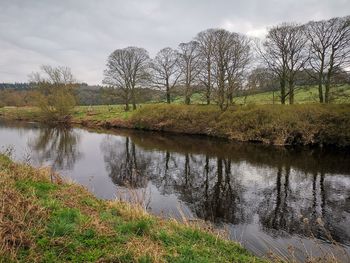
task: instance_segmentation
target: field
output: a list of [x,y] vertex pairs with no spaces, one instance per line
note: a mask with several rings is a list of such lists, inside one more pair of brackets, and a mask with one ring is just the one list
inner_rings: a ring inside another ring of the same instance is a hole
[[[236,96],[233,101],[237,104],[280,104],[279,97],[279,92],[274,92],[270,91],[268,92],[261,92],[250,95],[244,96]],[[295,104],[318,103],[318,88],[315,86],[307,86],[305,87],[297,87],[295,91]],[[332,103],[350,103],[350,85],[344,85],[332,89],[331,92]],[[193,104],[206,104],[203,94],[198,93],[194,93],[191,99]],[[173,103],[178,104],[184,104],[184,97],[178,96],[174,99]]]
[[0,154],[0,181],[1,185],[0,194],[1,205],[0,214],[0,262],[173,262],[261,262],[263,261],[253,256],[238,244],[224,239],[210,230],[202,230],[203,224],[180,223],[174,220],[165,220],[152,216],[136,204],[132,205],[118,201],[105,201],[97,199],[82,187],[71,183],[64,182],[59,175],[53,175],[49,169],[37,169],[25,164],[13,163],[6,155]]

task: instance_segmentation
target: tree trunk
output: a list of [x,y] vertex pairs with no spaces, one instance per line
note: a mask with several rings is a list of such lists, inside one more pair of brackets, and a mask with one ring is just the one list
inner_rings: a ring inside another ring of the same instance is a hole
[[207,105],[209,105],[211,101],[210,98],[210,88],[207,88],[206,97],[206,101]]
[[329,94],[330,88],[330,82],[327,82],[325,88],[325,103],[330,103],[330,98]]
[[188,105],[191,103],[191,99],[190,88],[192,88],[188,85],[186,85],[185,100],[185,104]]
[[325,85],[325,89],[324,102],[326,103],[330,103],[330,97],[329,95],[331,83],[331,79],[333,67],[331,66],[327,74],[327,77]]
[[169,92],[167,92],[166,97],[167,103],[170,104],[171,103],[170,96]]
[[168,81],[168,78],[166,81],[166,100],[169,105],[171,103],[170,98],[170,89]]
[[229,92],[228,96],[229,104],[232,105],[233,103],[233,96],[232,92]]
[[136,110],[137,106],[136,108],[136,102],[135,91],[133,87],[131,91],[131,96],[132,102],[133,110]]
[[319,80],[318,88],[319,96],[319,101],[320,103],[324,103],[323,92],[322,79],[321,81]]
[[210,64],[208,64],[207,69],[208,74],[207,79],[208,82],[207,85],[206,97],[207,105],[211,104],[210,103],[211,87],[211,74],[210,72],[211,68]]
[[330,103],[330,97],[329,95],[331,83],[331,78],[333,74],[334,60],[334,48],[332,48],[332,53],[331,53],[329,65],[330,65],[329,69],[328,69],[326,82],[325,89],[325,103]]
[[127,89],[125,92],[125,111],[129,111],[129,93]]
[[294,104],[294,87],[293,82],[289,82],[289,104]]
[[285,81],[283,80],[281,81],[280,81],[281,97],[281,104],[285,104],[286,95],[285,86]]
[[320,70],[318,77],[318,85],[319,97],[319,101],[320,103],[324,103],[323,88],[323,75],[324,59],[324,53],[322,53],[322,57],[321,61]]

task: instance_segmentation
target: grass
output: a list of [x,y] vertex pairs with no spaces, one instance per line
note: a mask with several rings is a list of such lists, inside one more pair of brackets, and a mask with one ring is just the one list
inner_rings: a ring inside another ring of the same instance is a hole
[[[273,92],[271,91],[269,92],[265,92],[249,95],[245,98],[244,96],[237,97],[234,99],[235,103],[240,104],[248,103],[261,104],[279,104],[279,92],[275,92],[275,103],[273,100]],[[309,86],[303,87],[297,87],[295,91],[295,103],[299,104],[303,104],[318,103],[319,100],[318,95],[318,87],[314,86]],[[350,85],[345,85],[331,89],[330,97],[331,97],[333,103],[339,104],[340,103],[350,103]]]
[[[279,96],[279,92],[267,91],[269,92],[257,92],[257,93],[245,96],[236,96],[234,99],[234,103],[239,104],[280,104]],[[319,100],[318,95],[318,87],[314,86],[301,86],[295,88],[295,104],[303,104],[318,103]],[[330,95],[332,102],[337,104],[344,103],[350,103],[350,84],[339,86],[331,89]],[[198,93],[194,93],[191,98],[191,104],[206,104],[206,100],[204,94]],[[184,96],[176,96],[172,103],[175,104],[184,104]]]
[[42,168],[37,169],[25,164],[13,163],[6,155],[0,155],[0,262],[262,262],[262,260],[253,256],[238,244],[221,238],[211,232],[202,230],[198,225],[187,225],[171,220],[164,220],[150,215],[138,206],[116,201],[104,201],[96,198],[82,187],[74,184],[65,183],[57,174],[51,182],[51,170]]

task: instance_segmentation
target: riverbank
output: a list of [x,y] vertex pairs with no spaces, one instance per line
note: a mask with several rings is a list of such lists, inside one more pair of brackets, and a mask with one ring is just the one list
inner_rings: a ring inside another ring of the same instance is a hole
[[[90,127],[119,128],[130,128],[190,134],[198,134],[224,138],[232,140],[255,142],[276,145],[298,145],[331,146],[342,148],[350,147],[350,104],[325,105],[317,104],[287,105],[260,105],[232,106],[224,112],[220,111],[216,105],[175,105],[155,104],[153,105],[142,105],[138,110],[131,112],[124,112],[122,106],[114,106],[76,107],[72,117],[72,123]],[[12,120],[41,121],[39,112],[36,108],[8,108],[0,109],[0,118]]]
[[65,182],[57,175],[52,176],[51,172],[47,169],[37,169],[25,164],[13,163],[6,155],[0,155],[0,180],[1,184],[0,195],[1,204],[0,217],[0,262],[122,262],[260,262],[263,261],[253,256],[238,244],[224,239],[207,230],[203,230],[199,225],[185,224],[170,220],[165,220],[152,216],[136,205],[132,205],[117,201],[106,201],[97,199],[84,188],[75,184]]

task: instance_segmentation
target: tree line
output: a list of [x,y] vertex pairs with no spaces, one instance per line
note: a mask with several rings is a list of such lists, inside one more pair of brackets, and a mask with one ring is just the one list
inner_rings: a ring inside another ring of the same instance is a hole
[[233,96],[235,91],[244,89],[249,83],[254,82],[257,86],[277,84],[280,94],[280,101],[283,105],[287,102],[294,104],[294,94],[299,76],[307,76],[308,80],[318,86],[319,98],[319,103],[330,103],[330,89],[341,74],[347,75],[350,65],[350,16],[318,21],[311,21],[305,24],[283,23],[269,28],[266,37],[262,40],[252,39],[245,35],[222,29],[207,29],[197,34],[190,42],[180,43],[176,49],[168,47],[161,49],[152,59],[144,48],[136,47],[128,47],[116,50],[109,55],[107,62],[103,83],[122,90],[126,111],[131,103],[134,110],[136,106],[135,88],[144,86],[160,88],[165,91],[167,103],[171,103],[172,90],[177,86],[183,87],[184,91],[185,103],[190,104],[194,87],[203,87],[207,105],[215,101],[223,110],[233,103]]

